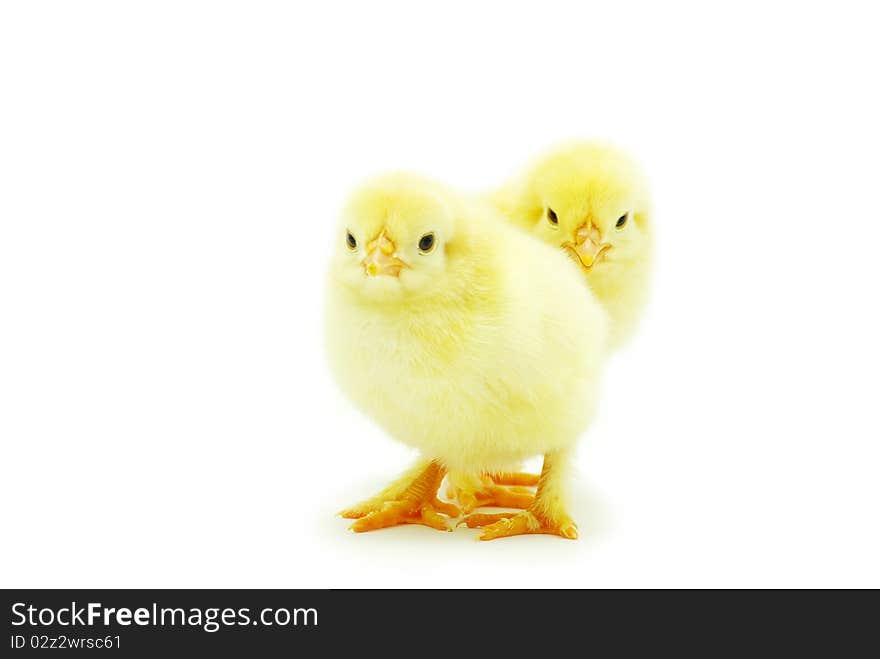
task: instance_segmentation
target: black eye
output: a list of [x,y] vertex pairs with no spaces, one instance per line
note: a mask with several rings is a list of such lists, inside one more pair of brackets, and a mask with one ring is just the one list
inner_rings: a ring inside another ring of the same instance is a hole
[[357,246],[357,242],[351,232],[347,232],[346,241],[349,249],[354,250]]
[[548,219],[552,224],[557,225],[558,223],[558,218],[556,212],[549,208],[547,210],[547,217]]
[[435,238],[433,233],[429,233],[422,236],[419,241],[418,246],[419,250],[424,253],[430,252],[433,248],[435,244]]
[[626,223],[628,219],[628,213],[626,213],[620,217],[617,221],[615,225],[617,229],[619,229],[623,228]]

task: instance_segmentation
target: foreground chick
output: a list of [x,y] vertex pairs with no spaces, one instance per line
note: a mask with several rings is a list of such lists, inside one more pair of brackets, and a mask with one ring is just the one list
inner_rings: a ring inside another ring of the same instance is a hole
[[521,175],[492,196],[492,201],[501,213],[546,243],[563,248],[580,267],[593,292],[608,312],[611,322],[609,343],[612,348],[619,347],[632,335],[647,299],[653,248],[652,213],[648,187],[640,168],[630,156],[615,147],[595,142],[578,142],[559,147],[540,158]]
[[349,398],[396,439],[419,450],[423,459],[379,494],[341,513],[356,520],[351,529],[364,531],[412,522],[446,530],[448,517],[458,516],[458,508],[437,498],[438,488],[447,471],[497,474],[531,456],[544,455],[544,465],[534,499],[525,511],[467,517],[468,526],[484,526],[481,540],[526,533],[551,533],[574,539],[578,532],[564,505],[565,475],[572,448],[592,417],[607,335],[607,313],[585,290],[579,271],[559,249],[554,249],[513,228],[486,205],[458,195],[436,183],[410,175],[391,175],[375,180],[354,193],[341,219],[329,276],[326,324],[328,354],[333,373]]

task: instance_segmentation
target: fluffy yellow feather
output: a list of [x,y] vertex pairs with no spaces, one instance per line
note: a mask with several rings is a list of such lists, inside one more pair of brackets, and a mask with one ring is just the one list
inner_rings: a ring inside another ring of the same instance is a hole
[[437,499],[437,489],[447,470],[469,473],[497,472],[533,455],[545,455],[544,467],[534,502],[523,512],[470,516],[468,526],[484,526],[482,539],[525,533],[552,533],[572,538],[578,535],[564,505],[565,471],[571,449],[592,418],[608,332],[608,314],[583,285],[581,273],[565,254],[510,226],[490,205],[460,195],[431,181],[407,174],[379,177],[356,192],[346,207],[336,236],[337,247],[331,262],[326,311],[327,348],[331,369],[342,389],[352,401],[396,439],[419,450],[424,459],[380,494],[341,513],[357,520],[351,528],[360,532],[406,522],[446,529],[446,517],[458,515],[456,507]]
[[491,196],[491,200],[500,212],[544,242],[564,248],[581,269],[593,292],[608,312],[611,323],[609,344],[617,348],[632,335],[647,299],[653,248],[652,208],[647,182],[637,163],[620,149],[598,142],[577,142],[558,147],[539,158],[522,174]]

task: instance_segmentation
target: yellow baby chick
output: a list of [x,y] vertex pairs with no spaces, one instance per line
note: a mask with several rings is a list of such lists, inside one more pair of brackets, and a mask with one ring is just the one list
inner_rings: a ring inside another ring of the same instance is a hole
[[503,214],[546,243],[562,247],[581,268],[592,290],[609,314],[611,324],[609,344],[612,348],[619,347],[633,332],[647,298],[653,248],[652,211],[647,183],[639,167],[627,154],[616,148],[598,142],[578,142],[559,147],[540,158],[524,173],[491,197],[492,201]]
[[544,465],[533,503],[524,511],[467,517],[468,526],[484,526],[481,540],[526,533],[551,533],[574,539],[578,532],[564,504],[565,470],[573,446],[592,418],[598,381],[606,349],[607,314],[585,288],[579,271],[561,250],[550,247],[513,228],[487,204],[461,196],[440,185],[412,175],[398,174],[379,178],[355,192],[344,211],[331,264],[326,309],[327,348],[331,369],[345,394],[394,438],[421,451],[422,460],[378,495],[340,513],[355,520],[352,530],[365,531],[412,522],[447,530],[446,518],[458,516],[458,508],[437,498],[438,487],[447,471],[496,474],[530,456],[544,455]]
[[[610,314],[610,346],[618,347],[632,334],[647,296],[652,252],[651,211],[646,182],[636,163],[620,150],[599,143],[581,142],[557,148],[534,163],[530,169],[489,198],[501,213],[546,243],[562,247],[582,270],[593,292]],[[519,486],[535,484],[529,474],[471,474],[451,472],[446,495],[457,501],[465,512],[481,506],[525,508],[531,503],[531,491]]]

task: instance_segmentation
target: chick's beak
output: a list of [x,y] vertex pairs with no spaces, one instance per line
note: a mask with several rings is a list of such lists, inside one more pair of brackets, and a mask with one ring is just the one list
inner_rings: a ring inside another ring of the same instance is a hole
[[601,260],[611,245],[602,241],[601,231],[589,220],[575,231],[573,242],[566,243],[565,246],[587,271]]
[[399,277],[401,270],[409,265],[395,255],[396,245],[387,234],[384,228],[377,237],[366,245],[366,256],[362,262],[365,273],[369,276],[386,275],[394,277]]

